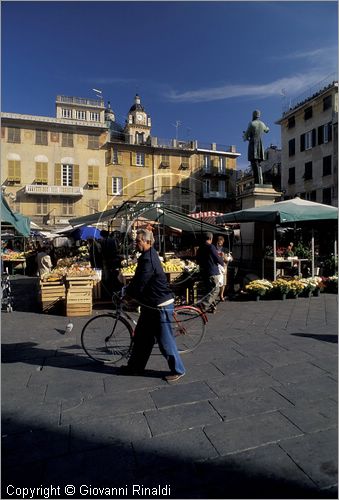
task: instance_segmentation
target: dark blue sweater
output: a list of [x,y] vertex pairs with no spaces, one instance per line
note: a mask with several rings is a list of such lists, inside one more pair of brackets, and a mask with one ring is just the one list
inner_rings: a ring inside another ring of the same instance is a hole
[[144,253],[142,253],[138,260],[138,263],[135,275],[126,289],[126,294],[138,301],[141,305],[145,305],[155,307],[164,302],[173,298],[168,282],[157,253],[155,249],[152,247]]
[[216,248],[213,244],[203,243],[199,248],[197,254],[197,262],[200,267],[200,273],[203,278],[207,278],[211,276],[218,275],[220,274],[218,268],[218,264],[224,266],[223,260],[218,254]]

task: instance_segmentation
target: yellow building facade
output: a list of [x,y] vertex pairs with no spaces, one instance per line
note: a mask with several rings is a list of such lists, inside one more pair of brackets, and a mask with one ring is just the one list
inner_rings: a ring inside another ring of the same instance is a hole
[[87,99],[76,97],[56,96],[56,117],[37,116],[12,113],[2,113],[1,147],[1,179],[2,191],[13,210],[21,212],[42,227],[56,228],[68,225],[70,219],[102,211],[119,205],[125,201],[158,201],[185,213],[200,210],[210,210],[227,211],[233,208],[232,204],[235,198],[235,174],[237,153],[234,146],[220,148],[216,144],[202,145],[194,141],[161,140],[151,135],[151,119],[141,104],[140,97],[136,95],[124,128],[117,124],[110,104],[106,108],[102,99]]

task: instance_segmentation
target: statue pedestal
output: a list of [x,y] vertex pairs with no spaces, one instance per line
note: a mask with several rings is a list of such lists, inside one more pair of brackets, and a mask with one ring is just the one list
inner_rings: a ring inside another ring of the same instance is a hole
[[241,204],[241,209],[245,209],[258,207],[271,204],[276,201],[280,200],[281,194],[274,189],[271,184],[255,184],[253,188],[245,192],[240,196]]

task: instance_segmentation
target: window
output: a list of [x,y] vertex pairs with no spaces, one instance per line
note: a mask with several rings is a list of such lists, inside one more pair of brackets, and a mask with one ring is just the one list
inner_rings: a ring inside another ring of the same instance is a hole
[[89,210],[89,214],[99,213],[99,200],[95,199],[90,199],[88,204]]
[[181,164],[180,168],[185,170],[188,169],[189,169],[189,158],[185,157],[182,157],[181,160]]
[[121,177],[113,177],[112,180],[112,194],[117,195],[122,195],[123,185],[123,178]]
[[319,127],[318,128],[318,144],[320,145],[324,143],[328,143],[328,142],[332,141],[332,122],[328,123]]
[[323,190],[323,194],[322,201],[324,204],[331,205],[332,201],[331,192],[331,188],[324,188]]
[[21,141],[21,132],[20,128],[18,128],[8,127],[8,142],[11,143],[20,143]]
[[309,180],[312,179],[312,161],[305,163],[305,169],[304,178],[305,180]]
[[210,184],[210,179],[205,179],[203,182],[203,193],[210,193],[210,189],[211,185]]
[[218,190],[219,192],[224,194],[225,192],[225,180],[219,180],[218,183]]
[[332,107],[332,95],[326,96],[328,97],[323,98],[323,111],[325,111],[330,108]]
[[204,155],[203,166],[205,172],[210,172],[211,166],[211,162],[210,155]]
[[300,136],[300,151],[308,150],[312,148],[312,147],[316,145],[316,129],[313,129]]
[[71,200],[67,198],[63,198],[62,201],[61,211],[63,216],[73,215],[74,213],[74,202]]
[[88,149],[99,149],[99,137],[94,135],[88,135]]
[[62,136],[62,147],[73,147],[73,134],[71,133],[64,133],[63,131]]
[[63,108],[62,111],[62,118],[72,118],[72,111],[71,109]]
[[170,166],[170,160],[169,155],[161,155],[161,166],[164,168],[166,168]]
[[48,201],[48,197],[46,196],[38,196],[36,200],[36,214],[39,215],[47,215],[49,211]]
[[308,120],[308,119],[312,118],[313,114],[312,106],[309,107],[304,110],[304,120]]
[[164,177],[162,178],[162,182],[161,193],[164,194],[169,193],[171,189],[171,182],[170,177]]
[[136,155],[136,165],[139,166],[144,166],[145,164],[145,154],[141,152],[137,152]]
[[36,130],[35,140],[35,144],[38,145],[48,145],[48,143],[47,130]]
[[95,112],[90,112],[89,117],[91,122],[92,121],[100,121],[100,117],[99,113]]
[[76,119],[81,120],[86,120],[86,111],[78,110],[76,110]]
[[9,160],[8,163],[8,173],[7,180],[14,183],[20,184],[21,180],[21,161],[19,160]]
[[99,185],[99,166],[95,165],[89,165],[88,168],[88,186],[93,187],[98,187]]
[[44,162],[36,162],[36,164],[35,183],[44,185],[48,184],[48,163]]
[[61,174],[61,185],[64,186],[73,186],[73,165],[72,165],[64,164],[66,165],[62,165]]
[[135,142],[136,144],[140,144],[144,143],[144,133],[136,132],[135,137]]
[[219,159],[218,172],[220,174],[225,174],[226,172],[226,159],[224,157],[220,157]]
[[295,154],[295,139],[291,139],[288,144],[289,150],[289,156],[294,156]]
[[290,169],[289,167],[289,172],[288,183],[291,184],[295,184],[295,167],[291,167]]
[[309,195],[309,200],[312,201],[316,202],[316,190],[314,190],[310,192]]
[[291,117],[288,120],[288,129],[294,128],[295,126],[295,116]]
[[181,187],[180,185],[181,190],[181,194],[189,194],[190,190],[189,178],[186,179],[184,179],[181,183]]
[[323,176],[331,175],[331,155],[330,155],[323,158]]

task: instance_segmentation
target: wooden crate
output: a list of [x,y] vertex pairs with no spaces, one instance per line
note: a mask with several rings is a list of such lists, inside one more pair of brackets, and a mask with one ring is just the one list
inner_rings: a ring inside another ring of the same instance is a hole
[[92,314],[92,303],[82,303],[76,304],[70,303],[66,303],[66,316],[68,317],[81,316],[88,316]]
[[39,293],[40,305],[42,312],[48,312],[56,308],[61,309],[64,303],[66,294],[65,286],[61,281],[45,282],[40,281]]

